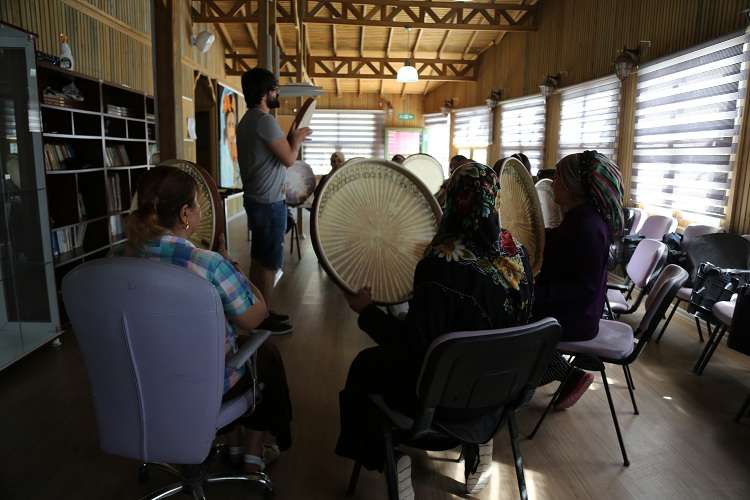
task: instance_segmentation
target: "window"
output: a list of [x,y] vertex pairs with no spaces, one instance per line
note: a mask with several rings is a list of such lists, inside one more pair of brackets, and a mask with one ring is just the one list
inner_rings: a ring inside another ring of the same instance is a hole
[[639,74],[636,103],[635,142],[633,165],[632,201],[669,212],[686,221],[717,225],[724,221],[734,166],[748,70],[748,35],[741,32],[641,67]]
[[443,167],[446,177],[448,174],[448,170],[450,151],[450,125],[449,116],[451,115],[446,116],[440,113],[434,114],[424,114],[425,125],[423,132],[423,151],[438,160]]
[[487,157],[487,147],[491,144],[492,130],[492,112],[487,106],[480,106],[478,107],[467,108],[456,110],[453,114],[454,125],[453,136],[453,146],[459,151],[458,153],[481,163],[486,163]]
[[542,96],[530,97],[503,102],[500,106],[501,117],[500,122],[500,157],[504,158],[516,153],[523,153],[528,157],[531,164],[533,175],[542,167],[542,159],[544,147],[546,102]]
[[617,77],[613,76],[607,78],[568,88],[561,91],[561,111],[559,141],[558,160],[570,154],[577,153],[587,150],[596,150],[616,162],[617,135],[621,88],[621,84]]
[[330,155],[336,151],[341,151],[347,160],[355,157],[376,158],[382,158],[384,147],[384,113],[379,111],[320,110],[316,110],[310,123],[313,133],[303,147],[303,160],[310,164],[315,174],[327,174],[330,170]]

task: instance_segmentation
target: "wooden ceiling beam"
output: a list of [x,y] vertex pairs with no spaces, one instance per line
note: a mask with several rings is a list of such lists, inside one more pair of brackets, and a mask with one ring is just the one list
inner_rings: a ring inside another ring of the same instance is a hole
[[472,48],[478,33],[477,31],[474,31],[468,43],[465,48],[463,55],[463,59],[467,59],[467,57],[471,51]]
[[[331,24],[332,34],[332,41],[334,56],[338,56],[337,46],[336,31],[336,26]],[[336,92],[337,96],[341,96],[340,80],[336,77],[335,82]]]
[[[335,56],[331,57],[321,56],[310,56],[308,60],[310,76],[322,78],[371,79],[386,79],[395,78],[397,73],[395,63],[403,64],[408,58],[349,57]],[[471,60],[429,59],[415,58],[411,60],[416,68],[420,79],[442,81],[477,81],[477,60]]]
[[[426,29],[453,29],[477,31],[536,31],[535,14],[537,6],[507,3],[453,2],[438,1],[428,2],[409,0],[308,0],[305,4],[305,12],[301,12],[301,21],[306,24],[329,24]],[[241,23],[258,22],[257,7],[253,9],[249,5],[256,5],[257,1],[240,0],[227,9],[223,9],[213,0],[192,0],[193,4],[200,3],[200,10],[193,9],[193,22],[228,23]],[[300,19],[278,6],[277,24],[297,24]]]

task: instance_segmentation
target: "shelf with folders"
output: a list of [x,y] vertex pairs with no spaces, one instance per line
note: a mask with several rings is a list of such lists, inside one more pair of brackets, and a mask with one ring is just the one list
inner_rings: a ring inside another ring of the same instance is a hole
[[[152,97],[132,89],[41,63],[37,67],[42,122],[43,158],[45,164],[52,249],[55,271],[55,280],[59,289],[65,274],[83,262],[108,255],[125,242],[125,224],[138,180],[152,165],[150,161],[157,149],[156,138],[155,104]],[[61,307],[61,319],[66,323],[65,310]]]

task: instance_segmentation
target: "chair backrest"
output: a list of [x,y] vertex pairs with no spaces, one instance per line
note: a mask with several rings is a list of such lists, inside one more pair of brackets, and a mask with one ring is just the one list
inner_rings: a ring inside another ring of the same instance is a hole
[[629,208],[633,213],[633,220],[631,228],[629,234],[638,234],[642,226],[645,221],[645,213],[642,209],[638,208]]
[[544,224],[546,228],[553,228],[559,226],[562,220],[562,212],[560,207],[555,201],[552,189],[552,185],[553,181],[550,179],[543,179],[537,182],[535,186],[543,214]]
[[682,240],[682,245],[684,246],[689,244],[693,239],[707,234],[711,234],[723,232],[721,228],[713,226],[696,224],[693,224],[686,227],[683,233]]
[[677,225],[677,220],[671,217],[660,215],[649,215],[646,219],[642,226],[636,233],[646,238],[655,239],[661,241],[664,235],[674,231]]
[[662,242],[651,239],[644,239],[639,242],[631,258],[626,267],[626,271],[628,276],[638,288],[644,289],[649,285],[649,281],[659,266],[665,262],[668,251],[668,247]]
[[663,270],[655,281],[645,302],[645,313],[637,329],[637,335],[639,339],[638,345],[634,352],[634,356],[638,355],[653,334],[679,290],[687,280],[689,276],[687,271],[675,264],[669,264]]
[[221,300],[212,284],[187,269],[143,259],[117,257],[96,260],[82,265],[71,271],[63,280],[63,299],[86,365],[92,390],[101,448],[106,452],[147,462],[197,464],[206,459],[215,435],[223,388],[226,326]]
[[689,271],[693,281],[699,265],[703,262],[708,262],[720,268],[741,269],[750,268],[750,240],[732,233],[713,233],[694,238],[684,247],[687,254]]
[[[444,409],[453,413],[467,410],[475,415],[477,410],[513,409],[527,400],[540,381],[560,336],[561,329],[559,323],[550,317],[540,321],[522,326],[493,330],[459,332],[442,335],[432,342],[425,356],[417,386],[417,392],[421,411],[415,428],[427,429],[431,425],[432,417],[437,410]],[[476,442],[485,442],[491,435],[479,437]],[[488,429],[492,434],[497,429]]]

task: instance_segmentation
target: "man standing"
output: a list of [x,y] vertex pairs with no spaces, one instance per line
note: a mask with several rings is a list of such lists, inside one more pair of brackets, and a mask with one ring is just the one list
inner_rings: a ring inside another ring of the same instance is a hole
[[242,88],[248,109],[237,127],[238,159],[244,192],[244,204],[247,215],[248,227],[252,232],[250,280],[257,286],[266,300],[270,316],[258,327],[279,335],[293,332],[289,316],[272,311],[272,293],[276,274],[283,264],[283,243],[286,227],[287,214],[284,187],[286,176],[286,168],[292,166],[297,159],[302,142],[312,131],[308,128],[296,129],[288,141],[273,116],[269,114],[270,110],[279,107],[278,92],[278,82],[270,71],[260,68],[255,68],[242,75]]

